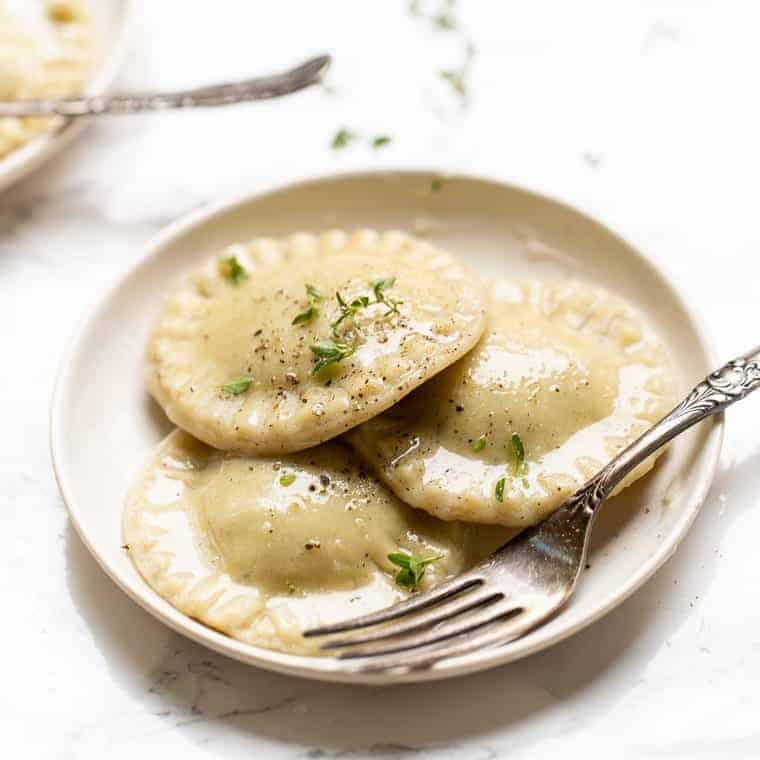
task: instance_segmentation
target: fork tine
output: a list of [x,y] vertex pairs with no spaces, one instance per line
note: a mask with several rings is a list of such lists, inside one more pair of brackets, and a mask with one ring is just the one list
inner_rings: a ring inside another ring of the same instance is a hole
[[407,655],[397,653],[385,658],[369,659],[366,664],[361,664],[357,670],[368,672],[377,672],[401,669],[409,670],[422,669],[433,666],[441,660],[463,656],[481,649],[507,643],[518,638],[539,624],[545,618],[524,614],[517,614],[499,622],[500,617],[490,623],[481,624],[481,632],[475,635],[469,630],[453,638],[429,646],[425,649],[413,651]]
[[404,636],[399,639],[384,639],[376,643],[352,647],[338,654],[338,659],[353,659],[363,657],[379,657],[390,654],[407,652],[448,640],[464,634],[468,634],[495,623],[518,615],[522,610],[507,600],[506,602],[488,606],[476,613],[459,617],[451,623],[441,625],[413,636]]
[[[322,645],[323,650],[342,648],[391,639],[397,639],[404,634],[409,633],[447,621],[468,611],[491,605],[503,599],[504,595],[498,591],[492,591],[485,594],[481,591],[447,598],[427,611],[406,615],[403,620],[376,628],[368,633],[361,633],[341,638],[331,639]],[[409,637],[403,637],[405,642]]]
[[347,620],[340,623],[315,628],[304,631],[302,635],[307,638],[351,631],[389,621],[432,606],[450,597],[482,585],[483,579],[477,576],[466,574],[441,584],[428,593],[418,597],[413,597],[383,610]]

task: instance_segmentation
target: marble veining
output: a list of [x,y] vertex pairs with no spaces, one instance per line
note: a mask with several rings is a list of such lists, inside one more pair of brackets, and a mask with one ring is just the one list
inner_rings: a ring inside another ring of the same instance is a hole
[[[725,459],[704,510],[676,555],[638,594],[585,632],[543,653],[497,670],[443,683],[383,689],[318,684],[258,671],[210,652],[171,632],[130,601],[99,569],[70,525],[53,480],[47,449],[47,406],[61,352],[79,319],[165,223],[205,202],[308,173],[369,167],[425,165],[495,174],[564,198],[614,225],[665,266],[707,320],[723,360],[757,343],[758,228],[755,223],[760,119],[752,101],[760,54],[755,38],[759,11],[754,3],[663,2],[493,3],[460,1],[455,34],[410,16],[407,2],[315,3],[221,0],[214,4],[139,1],[134,43],[121,84],[125,87],[190,85],[275,69],[324,48],[336,55],[332,93],[316,90],[276,103],[225,110],[98,121],[75,145],[23,182],[0,195],[0,312],[5,360],[0,377],[0,476],[4,496],[0,519],[0,584],[5,612],[0,630],[5,688],[0,693],[0,729],[5,757],[78,760],[151,758],[455,758],[459,760],[586,758],[751,758],[760,755],[757,684],[760,677],[760,607],[752,602],[760,581],[754,529],[760,530],[760,444],[757,434],[760,399],[750,399],[729,416]],[[462,64],[463,40],[474,41],[465,108],[439,73]],[[376,151],[366,139],[334,152],[329,144],[340,127],[393,137],[390,144]]]

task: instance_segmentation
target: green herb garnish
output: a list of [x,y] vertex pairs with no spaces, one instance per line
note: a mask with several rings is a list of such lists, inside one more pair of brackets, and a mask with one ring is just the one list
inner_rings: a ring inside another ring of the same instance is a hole
[[511,437],[511,448],[513,457],[515,474],[519,474],[525,469],[525,451],[524,446],[520,437],[517,433],[513,433]]
[[430,188],[431,192],[439,192],[443,187],[443,180],[439,178],[435,178],[431,181]]
[[505,477],[501,477],[497,482],[495,488],[495,497],[499,502],[503,502],[504,495],[504,491],[506,479]]
[[323,296],[319,293],[313,285],[306,284],[305,287],[309,304],[309,308],[305,311],[299,314],[293,319],[292,324],[294,325],[307,323],[319,315],[319,309],[314,305],[324,300]]
[[453,30],[457,28],[457,21],[451,12],[444,12],[434,17],[434,23],[438,28],[446,30]]
[[392,287],[396,281],[396,277],[389,277],[376,280],[370,283],[375,296],[375,303],[382,303],[388,307],[388,310],[384,316],[388,316],[393,313],[398,313],[398,306],[401,302],[391,299],[386,296],[384,291]]
[[331,145],[332,149],[336,150],[345,148],[351,141],[355,140],[359,136],[355,133],[344,128],[338,131],[334,136]]
[[483,434],[473,441],[471,445],[473,451],[478,452],[482,451],[486,445],[486,436]]
[[380,135],[373,138],[372,143],[372,147],[375,149],[379,149],[388,145],[392,140],[391,136],[384,135]]
[[306,284],[305,287],[308,299],[313,303],[318,303],[324,300],[324,297],[318,292],[314,286],[310,284]]
[[354,350],[354,346],[338,341],[328,339],[319,342],[310,346],[310,349],[314,355],[315,359],[315,364],[313,370],[313,374],[317,374],[327,367],[339,362],[353,354]]
[[412,591],[416,590],[425,572],[426,566],[431,563],[442,558],[444,555],[439,555],[423,558],[417,556],[406,550],[403,550],[387,555],[388,560],[395,565],[400,568],[395,577],[395,582],[399,585],[404,587]]
[[224,393],[234,396],[240,395],[249,389],[253,381],[252,377],[245,376],[241,376],[233,379],[221,387]]
[[358,297],[349,303],[344,300],[339,291],[336,291],[336,299],[338,303],[340,311],[339,317],[330,325],[334,335],[337,328],[344,320],[351,318],[361,309],[367,307],[370,303],[369,297],[365,296]]
[[231,281],[234,285],[238,285],[243,280],[247,277],[247,272],[243,266],[240,263],[236,256],[230,256],[219,261],[219,270],[222,275]]
[[468,44],[465,55],[465,59],[462,65],[457,69],[449,69],[439,71],[439,76],[448,83],[456,95],[458,95],[463,105],[466,105],[469,97],[469,81],[472,62],[475,56],[476,51],[473,44]]
[[304,324],[309,322],[316,317],[319,313],[319,309],[311,305],[307,310],[299,314],[293,319],[292,323],[293,325]]
[[292,473],[286,473],[280,476],[279,482],[281,486],[287,487],[293,484],[296,479],[296,475]]
[[389,277],[376,280],[370,283],[377,301],[383,301],[383,291],[391,287],[395,284],[396,278],[394,277]]
[[464,69],[459,69],[457,70],[440,70],[439,75],[442,79],[446,80],[455,92],[462,97],[465,97],[467,93],[467,83],[465,77]]

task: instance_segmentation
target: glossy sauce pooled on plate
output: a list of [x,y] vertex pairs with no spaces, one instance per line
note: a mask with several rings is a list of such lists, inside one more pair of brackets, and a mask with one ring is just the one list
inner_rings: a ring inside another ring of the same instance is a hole
[[[601,289],[579,283],[557,284],[498,282],[494,287],[488,330],[472,352],[393,408],[349,433],[346,437],[373,470],[403,500],[438,517],[519,527],[533,524],[547,515],[613,456],[669,410],[673,400],[673,382],[668,360],[661,345],[630,305]],[[645,473],[655,462],[653,457],[627,477],[623,487]]]
[[279,459],[247,457],[215,450],[176,430],[162,443],[130,493],[124,514],[124,539],[131,558],[148,583],[179,610],[246,643],[290,652],[314,653],[316,644],[301,637],[302,629],[386,607],[407,595],[408,589],[394,581],[398,570],[387,558],[392,552],[407,551],[424,558],[438,557],[427,566],[419,584],[422,590],[472,565],[500,544],[507,535],[503,529],[443,522],[403,504],[372,477],[366,474],[346,446],[328,442],[311,450]]
[[485,326],[486,299],[482,284],[466,267],[444,251],[400,233],[361,231],[349,236],[341,232],[294,236],[281,240],[264,239],[233,247],[212,259],[168,300],[150,341],[146,372],[147,387],[173,422],[205,442],[221,449],[263,454],[283,453],[306,449],[335,436],[383,411],[473,348]]

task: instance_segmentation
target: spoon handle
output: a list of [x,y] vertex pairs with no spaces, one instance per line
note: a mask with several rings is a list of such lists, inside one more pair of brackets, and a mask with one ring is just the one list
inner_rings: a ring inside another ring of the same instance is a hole
[[593,512],[625,476],[652,454],[682,432],[712,415],[718,413],[760,387],[760,347],[731,361],[709,375],[692,389],[688,395],[668,414],[610,461],[582,490],[586,494],[585,507]]
[[0,102],[0,117],[28,117],[51,116],[77,117],[107,114],[118,115],[186,108],[219,106],[275,98],[292,93],[319,82],[330,64],[330,56],[324,55],[309,60],[295,68],[276,75],[186,90],[160,93],[142,93],[88,96],[41,100],[27,100]]

